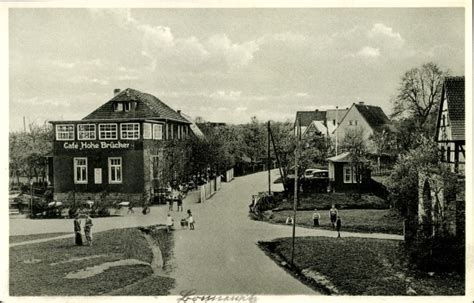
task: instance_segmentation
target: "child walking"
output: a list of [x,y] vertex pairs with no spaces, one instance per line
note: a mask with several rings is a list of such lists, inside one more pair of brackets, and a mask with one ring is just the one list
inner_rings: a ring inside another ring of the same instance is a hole
[[77,214],[74,220],[74,224],[75,240],[75,244],[78,246],[82,246],[83,244],[81,230],[81,222],[78,215]]
[[186,211],[188,212],[188,216],[187,221],[188,219],[189,228],[190,230],[194,230],[194,224],[195,222],[191,212],[191,210]]

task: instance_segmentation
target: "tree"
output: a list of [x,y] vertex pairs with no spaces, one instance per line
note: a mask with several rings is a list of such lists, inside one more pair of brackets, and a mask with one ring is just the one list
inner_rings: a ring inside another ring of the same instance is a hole
[[46,124],[39,126],[35,124],[29,124],[29,132],[11,132],[9,138],[9,158],[10,178],[16,178],[19,184],[19,176],[25,176],[30,180],[34,178],[38,181],[39,177],[45,177],[47,164],[44,157],[48,154],[52,152],[53,130],[51,126]]
[[401,117],[406,113],[417,122],[417,126],[428,131],[434,126],[436,115],[441,99],[441,92],[444,78],[448,73],[443,71],[435,64],[431,62],[412,69],[406,72],[403,76],[399,87],[397,96],[393,99],[393,117]]
[[399,209],[402,215],[403,215],[410,219],[417,211],[418,203],[418,176],[420,171],[433,167],[438,166],[438,162],[439,158],[436,143],[425,138],[423,138],[421,144],[416,148],[411,150],[405,154],[402,154],[394,167],[389,179],[389,185],[390,199],[393,205]]
[[351,169],[356,179],[357,185],[360,195],[361,189],[362,178],[369,166],[369,161],[367,157],[367,147],[364,138],[363,128],[358,127],[358,128],[349,129],[346,131],[341,143],[341,149],[346,152],[350,153],[351,165]]

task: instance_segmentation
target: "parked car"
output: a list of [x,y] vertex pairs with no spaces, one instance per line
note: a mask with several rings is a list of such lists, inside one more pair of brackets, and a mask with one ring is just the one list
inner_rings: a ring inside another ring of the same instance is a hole
[[307,179],[316,179],[327,178],[329,177],[329,173],[328,170],[324,169],[320,169],[313,168],[309,169],[306,169],[304,174],[304,178]]

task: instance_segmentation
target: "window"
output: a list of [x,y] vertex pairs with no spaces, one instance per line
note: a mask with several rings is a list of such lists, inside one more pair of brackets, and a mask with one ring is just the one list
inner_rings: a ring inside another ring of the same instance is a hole
[[125,112],[129,112],[131,107],[129,102],[128,102],[124,104],[124,110]]
[[357,179],[356,178],[355,173],[350,165],[345,165],[343,168],[343,173],[344,183],[357,183]]
[[117,139],[117,124],[109,123],[107,124],[99,124],[99,139],[103,140],[106,139],[113,139],[113,140]]
[[77,128],[78,132],[78,140],[95,140],[96,138],[96,128],[95,124],[78,124]]
[[114,111],[117,112],[122,112],[124,110],[124,106],[123,103],[117,102],[118,103],[114,103]]
[[56,140],[61,141],[75,140],[74,139],[74,125],[70,124],[71,125],[66,125],[62,124],[64,125],[56,125]]
[[357,126],[358,125],[358,121],[356,120],[354,120],[354,125]]
[[87,184],[87,158],[74,158],[74,183],[77,184]]
[[451,163],[451,147],[449,146],[447,146],[447,152],[446,157],[447,155],[446,161],[449,163]]
[[336,120],[334,118],[332,121],[333,125],[336,125]]
[[139,139],[140,137],[140,132],[139,123],[124,123],[122,124],[121,125],[121,139]]
[[109,158],[108,160],[109,168],[108,172],[109,178],[109,183],[113,184],[117,184],[122,183],[122,158],[120,157],[117,157],[113,158]]
[[156,140],[162,140],[163,138],[163,125],[159,124],[153,124],[153,139]]
[[146,139],[152,139],[152,127],[150,123],[143,123],[143,138]]
[[349,125],[352,126],[353,125],[353,121],[351,120],[349,120]]
[[440,152],[441,162],[445,162],[445,150],[444,146],[441,146]]

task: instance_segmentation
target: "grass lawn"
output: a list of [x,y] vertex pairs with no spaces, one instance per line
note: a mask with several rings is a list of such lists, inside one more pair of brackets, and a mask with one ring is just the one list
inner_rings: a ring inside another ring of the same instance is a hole
[[[299,200],[298,210],[314,210],[315,208],[320,209],[330,209],[332,204],[334,203],[338,209],[387,209],[389,206],[388,202],[374,195],[362,194],[360,198],[355,194],[347,193],[319,193],[307,192],[309,193],[302,192],[299,197],[300,201]],[[277,209],[282,210],[289,210],[293,209],[293,195],[286,199],[280,194],[275,197],[282,201],[278,205]]]
[[[369,209],[344,209],[338,211],[341,218],[342,227],[341,231],[351,231],[377,233],[403,234],[403,221],[396,211],[392,209],[379,210]],[[296,224],[305,227],[313,227],[313,222],[312,217],[313,211],[297,211]],[[284,211],[273,212],[273,216],[270,220],[271,223],[284,224],[288,215],[293,215],[292,211],[286,210]],[[320,210],[321,219],[319,228],[332,229],[328,211],[324,210]]]
[[[171,279],[154,275],[150,266],[144,265],[131,265],[112,267],[94,276],[83,279],[65,279],[66,274],[104,263],[128,259],[134,259],[145,262],[151,263],[153,256],[151,249],[141,231],[134,228],[112,230],[94,234],[94,243],[93,247],[83,246],[75,246],[74,239],[63,239],[15,247],[10,247],[10,296],[39,296],[43,295],[56,296],[83,295],[98,295],[105,294],[141,280],[147,282],[151,276],[154,282],[147,291],[148,294],[159,295],[166,295],[175,282]],[[170,254],[172,240],[164,240],[167,234],[159,231],[151,235],[165,247],[160,245],[165,257]],[[133,293],[134,296],[142,293]],[[139,289],[140,283],[136,283]]]
[[[295,271],[298,272],[304,269],[310,269],[323,275],[338,289],[341,294],[354,295],[407,295],[407,290],[411,289],[415,291],[417,295],[464,295],[464,278],[454,274],[436,274],[432,277],[425,273],[410,268],[401,241],[357,238],[303,237],[296,238],[294,263],[296,267]],[[288,261],[291,257],[291,238],[284,238],[269,242],[259,243],[263,248]],[[321,285],[315,285],[316,289],[321,289]]]
[[16,243],[33,240],[48,238],[51,238],[68,234],[72,234],[71,233],[59,232],[55,233],[48,233],[40,234],[24,235],[10,236],[9,238],[9,242],[12,243]]

